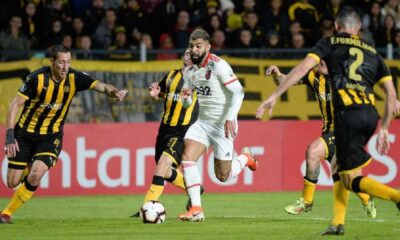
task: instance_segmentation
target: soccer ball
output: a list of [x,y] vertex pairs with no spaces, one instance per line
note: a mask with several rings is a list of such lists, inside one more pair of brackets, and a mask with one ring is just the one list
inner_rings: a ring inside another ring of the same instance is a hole
[[140,212],[140,216],[143,221],[143,223],[146,223],[159,224],[164,222],[166,218],[166,212],[164,207],[160,202],[156,201],[148,201],[141,207]]

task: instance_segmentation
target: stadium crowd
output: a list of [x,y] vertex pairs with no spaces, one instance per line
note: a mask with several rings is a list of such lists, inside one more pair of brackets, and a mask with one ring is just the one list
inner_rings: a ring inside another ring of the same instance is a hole
[[[266,0],[101,0],[22,0],[18,1],[0,1],[0,50],[2,50],[2,60],[8,61],[28,58],[28,50],[45,50],[56,44],[62,44],[75,50],[74,59],[94,59],[103,58],[121,60],[139,59],[129,50],[137,50],[142,42],[147,49],[182,49],[186,47],[190,33],[196,28],[200,27],[206,30],[212,37],[212,46],[214,51],[236,48],[241,49],[279,49],[283,48],[304,49],[312,46],[322,37],[332,35],[334,31],[334,17],[341,5],[350,5],[359,8],[363,23],[362,33],[363,37],[374,43],[377,48],[385,48],[389,42],[397,49],[400,45],[400,0]],[[179,54],[169,51],[157,53],[153,58],[159,60],[177,59]],[[107,55],[96,55],[92,49],[106,51]],[[271,54],[271,58],[280,56]]]

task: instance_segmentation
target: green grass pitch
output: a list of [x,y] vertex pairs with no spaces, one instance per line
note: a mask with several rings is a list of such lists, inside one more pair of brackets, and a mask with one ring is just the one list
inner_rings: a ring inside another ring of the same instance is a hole
[[[390,239],[400,239],[400,217],[394,204],[386,201],[376,200],[378,215],[377,219],[369,219],[364,212],[358,198],[351,193],[345,228],[345,235],[338,237],[322,237],[317,234],[330,224],[332,208],[332,194],[328,191],[320,191],[316,193],[313,211],[296,216],[288,215],[283,208],[299,197],[300,192],[258,193],[204,194],[203,199],[203,205],[205,209],[206,221],[201,223],[178,222],[177,216],[184,208],[187,197],[183,195],[162,195],[161,201],[167,210],[167,218],[165,223],[158,225],[144,224],[137,218],[129,218],[129,215],[136,211],[141,204],[143,195],[115,196],[54,197],[35,197],[15,213],[13,220],[14,224],[8,225],[0,225],[0,239],[97,239],[161,239],[165,240],[196,239],[258,239],[294,239],[298,240],[339,238],[344,239],[360,239],[364,240],[373,239],[385,240]],[[8,203],[8,198],[0,198],[0,206],[4,207]]]

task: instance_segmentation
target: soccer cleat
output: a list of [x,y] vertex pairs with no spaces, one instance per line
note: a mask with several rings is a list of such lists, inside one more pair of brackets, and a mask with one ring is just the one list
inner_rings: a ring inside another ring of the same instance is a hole
[[364,210],[366,213],[368,217],[372,218],[376,218],[377,212],[376,214],[376,209],[374,201],[374,199],[371,195],[368,201],[368,203],[365,207],[364,205]]
[[185,213],[179,214],[179,218],[181,221],[196,222],[202,222],[205,220],[205,216],[201,207],[199,206],[192,206],[189,211]]
[[11,216],[6,214],[0,213],[0,224],[9,224],[13,223],[11,221]]
[[136,218],[140,217],[140,212],[139,211],[135,213],[130,216],[132,218]]
[[344,235],[344,225],[342,224],[340,224],[336,226],[330,226],[325,230],[320,233],[320,235]]
[[[189,211],[189,210],[192,206],[191,201],[191,199],[189,198],[186,205],[186,210]],[[200,188],[200,194],[202,195],[204,192],[204,188],[202,185]]]
[[250,170],[255,171],[257,170],[259,164],[257,159],[248,147],[244,147],[242,150],[242,154],[246,155],[248,159],[246,165]]
[[302,212],[307,212],[312,210],[313,203],[306,203],[303,198],[301,198],[294,203],[295,204],[288,205],[285,209],[287,213],[297,215],[301,213]]

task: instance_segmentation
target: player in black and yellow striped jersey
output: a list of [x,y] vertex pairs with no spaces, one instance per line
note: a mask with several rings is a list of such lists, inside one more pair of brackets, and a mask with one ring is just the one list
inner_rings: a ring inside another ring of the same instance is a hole
[[[184,137],[190,125],[197,120],[199,107],[196,95],[191,105],[187,108],[183,107],[180,94],[184,83],[182,73],[182,69],[173,69],[159,82],[155,82],[150,85],[150,96],[157,100],[162,98],[164,105],[164,110],[162,115],[155,147],[156,151],[155,158],[157,164],[155,168],[152,183],[145,196],[144,203],[148,201],[157,201],[161,195],[164,189],[164,180],[185,191],[186,191],[183,176],[179,169],[184,146]],[[187,49],[183,57],[184,67],[191,65],[190,55]],[[140,213],[136,213],[131,217],[138,217]]]
[[[8,205],[0,214],[0,223],[10,223],[12,214],[24,203],[30,199],[37,188],[43,175],[55,164],[62,147],[63,127],[68,110],[72,100],[77,92],[90,89],[105,93],[119,101],[123,100],[127,93],[127,90],[120,90],[113,86],[94,79],[87,74],[70,68],[71,60],[71,54],[69,49],[61,45],[56,45],[50,51],[50,66],[41,68],[30,74],[20,88],[10,105],[7,117],[6,143],[4,149],[7,155],[8,159],[7,184],[9,188],[14,188],[21,182]],[[20,107],[23,107],[18,123],[14,123]]]
[[[379,115],[375,107],[373,86],[378,84],[383,88],[386,95],[384,113],[377,135],[376,151],[381,154],[387,154],[390,145],[388,129],[395,109],[396,99],[396,93],[390,72],[383,59],[373,45],[361,39],[358,35],[361,28],[361,21],[357,11],[350,7],[343,7],[336,16],[335,23],[337,33],[332,36],[321,39],[302,62],[297,65],[287,76],[285,80],[257,110],[257,116],[261,116],[266,108],[271,113],[277,98],[291,86],[295,83],[322,60],[326,61],[332,86],[334,109],[335,140],[338,170],[341,180],[341,187],[354,192],[363,192],[375,197],[394,202],[400,211],[400,192],[369,177],[363,176],[361,170],[371,162],[371,156],[364,148],[378,126]],[[334,206],[334,217],[330,226],[320,234],[324,235],[344,235],[344,223],[348,200],[348,191],[341,191],[339,205]]]
[[[296,215],[305,212],[311,211],[313,204],[314,195],[320,171],[320,160],[326,160],[332,164],[332,175],[334,182],[333,193],[337,196],[336,192],[344,190],[337,186],[340,182],[340,178],[337,172],[335,172],[337,161],[333,160],[335,152],[335,142],[333,118],[334,110],[331,93],[331,87],[329,79],[328,70],[324,61],[321,61],[321,63],[306,74],[307,75],[296,84],[300,85],[304,84],[311,88],[315,95],[319,106],[322,118],[322,132],[321,136],[313,141],[308,147],[306,153],[306,170],[303,182],[303,186],[302,197],[294,203],[284,207],[287,213]],[[368,217],[376,218],[376,211],[373,200],[369,195],[362,193],[357,194],[361,200]],[[266,70],[267,75],[273,75],[274,83],[278,85],[284,80],[286,76],[280,72],[279,68],[273,65]],[[334,198],[334,205],[337,199]]]

